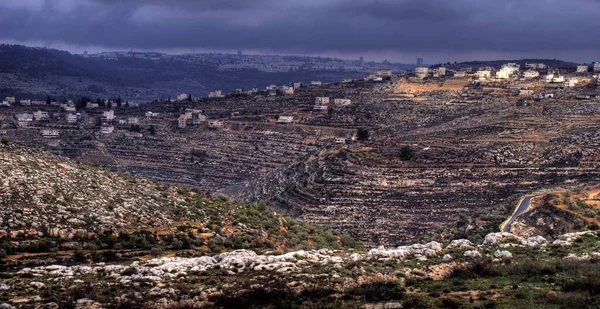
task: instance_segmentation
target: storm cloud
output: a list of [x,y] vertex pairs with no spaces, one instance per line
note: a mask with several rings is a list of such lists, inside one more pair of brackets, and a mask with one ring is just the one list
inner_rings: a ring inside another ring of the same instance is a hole
[[600,1],[594,0],[322,0],[38,0],[1,0],[0,5],[0,40],[16,42],[34,41],[49,44],[60,43],[75,46],[96,46],[111,49],[135,49],[148,50],[177,49],[248,50],[303,54],[372,55],[432,55],[438,59],[475,55],[567,57],[573,60],[597,60],[600,56],[600,41],[597,37],[600,26]]

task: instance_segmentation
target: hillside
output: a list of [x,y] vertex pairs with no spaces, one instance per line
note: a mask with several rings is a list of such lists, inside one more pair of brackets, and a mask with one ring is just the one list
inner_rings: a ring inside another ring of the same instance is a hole
[[530,209],[516,220],[511,227],[510,231],[515,234],[523,236],[534,235],[539,235],[550,237],[566,233],[579,231],[594,230],[600,229],[600,205],[598,197],[599,190],[597,186],[592,185],[584,187],[576,187],[572,189],[553,189],[532,199]]
[[[106,259],[125,252],[130,256],[149,254],[149,250],[190,250],[188,254],[196,254],[200,252],[217,252],[228,249],[283,250],[328,246],[335,248],[355,244],[349,237],[335,234],[329,229],[299,222],[286,216],[277,215],[260,204],[247,205],[236,203],[222,197],[212,197],[198,191],[166,186],[149,180],[125,175],[120,175],[95,167],[83,165],[69,160],[20,146],[3,139],[0,146],[0,256],[36,253],[46,254],[58,250],[83,250],[79,253],[92,257],[98,252],[109,250]],[[74,252],[62,252],[63,258],[70,258]],[[103,258],[102,253],[95,258]]]
[[197,96],[205,96],[211,91],[220,89],[226,92],[236,88],[263,88],[271,84],[280,85],[298,81],[309,83],[313,80],[320,80],[324,82],[332,82],[347,78],[361,78],[363,72],[341,71],[336,69],[283,71],[279,72],[266,72],[256,69],[224,70],[220,69],[219,60],[208,57],[210,61],[192,61],[185,56],[164,56],[159,59],[134,57],[126,54],[122,57],[111,58],[101,57],[85,57],[58,50],[34,48],[16,45],[0,45],[0,97],[14,95],[20,98],[45,99],[47,95],[59,99],[74,99],[81,96],[106,98],[119,96],[124,99],[140,101],[150,101],[160,98],[173,97],[181,93],[190,93]]

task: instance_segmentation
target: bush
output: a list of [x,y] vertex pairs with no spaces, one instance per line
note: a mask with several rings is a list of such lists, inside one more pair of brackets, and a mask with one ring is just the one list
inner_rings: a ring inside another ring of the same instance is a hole
[[373,282],[364,284],[352,289],[347,292],[349,295],[360,296],[364,297],[365,301],[370,302],[378,302],[392,300],[398,300],[403,298],[405,291],[397,284],[393,282]]
[[150,251],[150,254],[155,257],[162,255],[164,252],[163,248],[159,246],[154,246],[156,247],[152,247]]
[[415,151],[409,146],[404,146],[400,149],[399,154],[400,160],[407,161],[413,158],[415,154]]
[[7,145],[11,142],[10,141],[8,138],[3,137],[1,138],[0,139],[0,144]]

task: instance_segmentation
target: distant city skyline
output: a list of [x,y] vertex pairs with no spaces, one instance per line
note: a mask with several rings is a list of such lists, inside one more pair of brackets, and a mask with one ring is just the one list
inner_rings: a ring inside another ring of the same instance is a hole
[[416,57],[424,58],[426,64],[473,60],[536,58],[559,59],[581,63],[600,60],[600,41],[593,39],[600,26],[600,1],[591,0],[503,1],[481,0],[397,0],[333,0],[329,1],[255,0],[172,0],[168,1],[148,0],[2,0],[0,4],[0,42],[47,47],[68,50],[75,53],[125,50],[158,51],[170,53],[217,52],[235,53],[240,49],[246,54],[288,54],[358,59],[362,56],[367,61],[388,61],[414,64]]

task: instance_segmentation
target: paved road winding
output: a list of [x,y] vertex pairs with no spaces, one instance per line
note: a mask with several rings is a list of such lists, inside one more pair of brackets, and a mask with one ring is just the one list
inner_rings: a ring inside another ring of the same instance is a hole
[[530,195],[523,198],[522,198],[517,208],[508,220],[503,224],[502,228],[502,232],[509,232],[510,228],[511,228],[512,224],[519,216],[528,211],[529,208],[531,203],[531,199],[539,195]]

